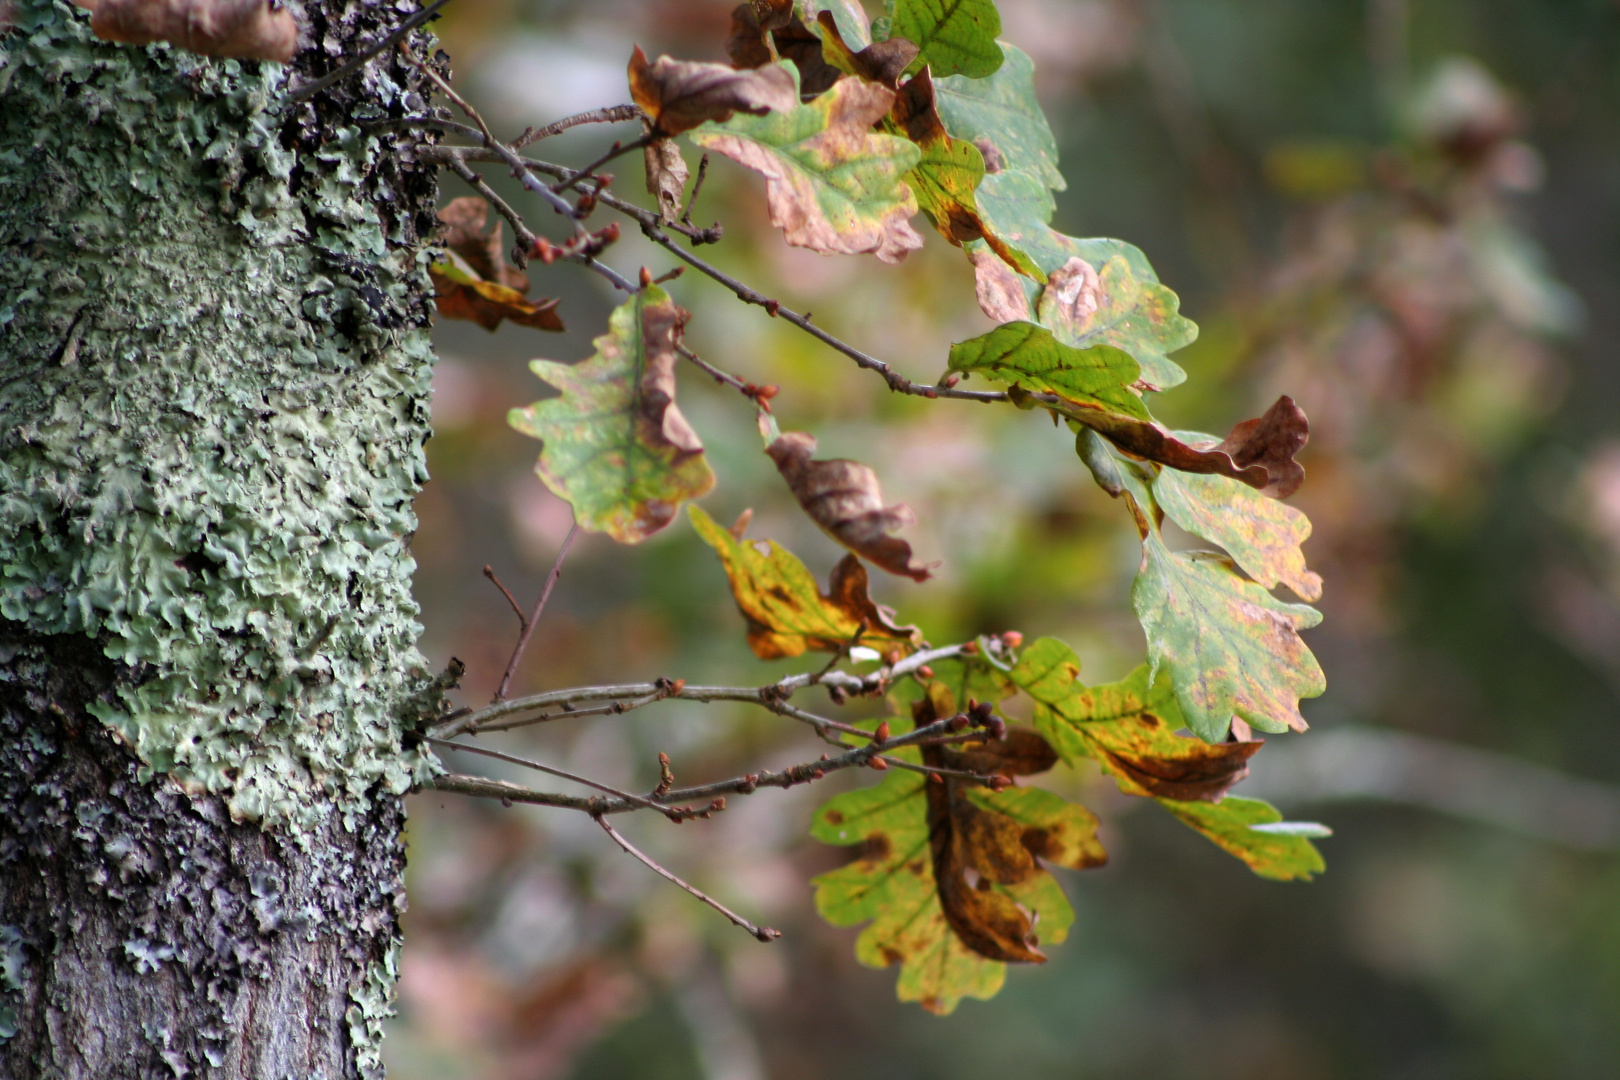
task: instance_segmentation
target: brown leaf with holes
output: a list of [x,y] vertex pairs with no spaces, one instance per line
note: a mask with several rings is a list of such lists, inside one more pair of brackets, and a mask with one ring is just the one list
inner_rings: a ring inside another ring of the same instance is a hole
[[792,75],[779,64],[741,70],[721,64],[675,60],[665,55],[650,63],[638,45],[629,64],[629,81],[633,99],[650,119],[655,135],[672,136],[689,130],[709,121],[725,121],[738,112],[759,116],[767,113],[791,111],[800,103]]
[[505,262],[501,224],[498,220],[490,233],[483,233],[490,208],[484,199],[473,196],[458,198],[439,211],[448,258],[430,267],[439,317],[472,321],[493,332],[504,319],[540,330],[559,331],[566,329],[556,309],[560,301],[552,299],[530,302],[525,296],[530,284],[526,275]]
[[666,221],[674,222],[680,215],[685,186],[690,174],[678,145],[672,139],[658,139],[644,147],[645,170],[647,190],[657,201],[660,215]]
[[299,29],[291,10],[264,0],[74,0],[78,6],[92,12],[91,31],[104,40],[141,45],[163,40],[188,51],[210,56],[288,62],[296,51]]
[[889,572],[922,582],[931,576],[931,567],[913,564],[910,544],[889,534],[916,521],[912,511],[903,504],[884,506],[877,475],[869,466],[846,459],[812,460],[817,441],[807,433],[787,432],[776,438],[766,450],[801,505],[820,528],[843,546]]

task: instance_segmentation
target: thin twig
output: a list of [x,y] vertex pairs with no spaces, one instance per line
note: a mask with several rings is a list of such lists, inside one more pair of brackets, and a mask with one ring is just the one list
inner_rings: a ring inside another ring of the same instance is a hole
[[686,207],[680,218],[681,224],[691,226],[690,216],[698,197],[700,191],[705,181],[709,162],[709,155],[706,151],[701,158],[695,182]]
[[550,137],[576,126],[591,123],[615,123],[639,119],[643,115],[641,109],[633,103],[595,109],[570,116],[538,128],[530,127],[509,145],[515,150],[520,149],[542,139]]
[[477,111],[458,94],[435,72],[407,50],[402,50],[405,58],[421,70],[477,124],[476,129],[446,121],[423,121],[439,123],[483,141],[487,150],[509,166],[525,188],[545,199],[556,211],[576,222],[576,228],[583,229],[578,223],[576,208],[532,174],[517,154],[490,134],[487,125]]
[[668,809],[649,799],[597,782],[576,774],[529,759],[480,746],[436,738],[429,736],[426,741],[440,747],[468,752],[523,766],[601,791],[607,794],[642,807],[668,812]]
[[857,644],[867,629],[864,621],[855,631],[851,637],[839,647],[823,668],[810,676],[809,685],[817,685],[840,664],[850,653]]
[[483,570],[483,575],[493,583],[508,601],[520,622],[520,631],[528,626],[528,620],[512,593],[507,588],[500,580],[490,565],[486,564]]
[[484,181],[482,177],[457,158],[450,158],[445,165],[476,191],[503,217],[512,225],[516,242],[513,254],[517,256],[514,260],[520,268],[526,267],[529,254],[535,245],[536,236],[527,226],[521,215]]
[[522,627],[519,638],[492,701],[498,703],[504,700],[514,674],[527,647],[533,631],[560,576],[563,562],[580,530],[577,520],[563,541],[546,579],[540,596],[532,613]]
[[582,797],[534,790],[504,781],[456,774],[440,775],[430,783],[434,789],[493,799],[578,810],[595,815],[623,813],[646,808],[645,803],[651,800],[659,810],[678,809],[684,816],[699,816],[676,805],[733,794],[750,794],[763,787],[788,788],[822,779],[826,774],[851,768],[867,767],[873,759],[881,757],[887,764],[916,771],[947,773],[989,787],[1005,782],[1003,777],[922,766],[891,757],[886,752],[929,740],[951,732],[951,720],[945,719],[888,740],[881,749],[872,743],[848,749],[844,753],[792,766],[778,772],[766,770],[703,785],[673,790],[653,800],[637,798],[630,800],[607,796]]
[[720,383],[731,386],[747,395],[748,383],[736,376],[723,371],[704,360],[682,343],[676,343],[677,352]]
[[399,42],[413,30],[436,15],[449,0],[436,0],[431,5],[412,16],[388,35],[356,57],[329,74],[299,87],[289,93],[288,100],[295,102],[303,100],[343,80],[364,66],[370,59]]
[[563,178],[553,189],[559,195],[572,187],[581,180],[594,174],[596,170],[606,163],[623,154],[644,148],[658,137],[649,133],[627,143],[614,142],[610,148],[595,161]]
[[596,815],[595,819],[599,826],[623,849],[661,876],[684,889],[699,900],[712,907],[736,925],[744,929],[761,942],[769,942],[781,937],[781,932],[770,927],[757,926],[699,890],[640,851],[612,827],[603,816]]

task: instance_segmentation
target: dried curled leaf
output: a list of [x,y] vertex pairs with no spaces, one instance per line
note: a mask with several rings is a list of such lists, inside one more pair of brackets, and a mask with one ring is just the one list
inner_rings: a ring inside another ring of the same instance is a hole
[[1036,701],[1035,722],[1066,760],[1094,757],[1127,794],[1152,797],[1182,821],[1246,863],[1258,875],[1279,880],[1306,879],[1323,869],[1323,860],[1307,837],[1326,833],[1303,822],[1291,829],[1252,828],[1280,823],[1282,815],[1263,802],[1225,795],[1246,773],[1248,759],[1264,744],[1257,741],[1207,744],[1173,734],[1182,719],[1167,678],[1153,680],[1145,665],[1120,682],[1088,688],[1079,681],[1079,661],[1071,649],[1057,639],[1043,638],[1026,647],[1010,677]]
[[818,17],[821,50],[828,63],[840,71],[894,88],[906,70],[919,54],[919,48],[907,39],[896,37],[869,45],[857,50],[850,47],[841,34],[834,13],[822,10]]
[[638,45],[633,52],[628,71],[631,94],[652,123],[654,133],[665,137],[680,134],[706,122],[728,120],[738,112],[760,117],[772,111],[789,112],[799,105],[797,79],[784,68],[774,65],[740,70],[721,64],[675,60],[665,55],[650,63]]
[[[817,910],[836,926],[872,921],[857,939],[856,958],[872,967],[901,963],[898,996],[940,1014],[949,1013],[963,996],[992,997],[1004,979],[1004,962],[1043,962],[1038,945],[1062,942],[1074,917],[1060,887],[1038,860],[1079,869],[1101,865],[1107,857],[1096,838],[1096,819],[1086,810],[1040,789],[1013,787],[995,793],[946,776],[935,784],[913,773],[899,773],[877,787],[834,798],[817,812],[811,834],[828,844],[866,844],[859,860],[815,880]],[[975,745],[976,763],[1007,776],[1032,767],[1023,743],[1040,737],[1026,732],[1016,748],[990,741]],[[938,746],[924,752],[938,767],[959,767],[963,759]],[[936,718],[939,706],[927,697],[916,704],[915,715],[924,724]]]
[[[737,116],[722,124],[708,124],[692,133],[692,140],[766,176],[770,218],[788,243],[825,253],[874,253],[881,261],[897,263],[923,242],[907,220],[918,210],[916,199],[901,178],[918,160],[921,152],[906,140],[869,130],[891,109],[895,94],[880,85],[846,78],[808,104],[764,117]],[[797,70],[784,64],[793,74],[797,99]]]
[[668,138],[654,140],[643,149],[647,190],[657,201],[659,213],[667,222],[679,219],[685,187],[690,174],[679,147],[673,140]]
[[543,359],[530,363],[535,374],[561,391],[560,395],[511,412],[508,420],[516,430],[544,441],[535,471],[552,491],[572,504],[577,522],[585,529],[605,532],[622,543],[637,543],[669,524],[682,500],[697,498],[712,488],[714,480],[700,441],[675,402],[675,343],[686,314],[657,286],[645,286],[611,314],[609,333],[595,339],[596,354],[573,366]]
[[1052,329],[1061,342],[1081,348],[1096,344],[1110,344],[1132,355],[1142,367],[1142,380],[1154,389],[1165,389],[1185,381],[1185,372],[1168,358],[1168,354],[1191,343],[1197,336],[1197,326],[1179,314],[1179,300],[1171,290],[1157,283],[1138,280],[1125,257],[1117,254],[1097,269],[1083,259],[1074,256],[1050,276],[1037,304],[1037,321]]
[[918,627],[897,625],[894,612],[870,599],[866,571],[857,558],[848,555],[835,566],[825,594],[801,560],[772,541],[748,540],[721,527],[696,505],[687,509],[696,531],[720,555],[736,602],[747,623],[749,647],[762,659],[792,658],[810,650],[837,652],[860,632],[860,643],[872,648],[909,654],[922,643]]
[[1031,311],[1022,280],[1000,257],[983,245],[969,251],[969,258],[975,272],[975,295],[981,309],[988,317],[999,323],[1031,320]]
[[[1302,543],[1311,535],[1311,523],[1303,512],[1276,500],[1265,498],[1253,489],[1222,476],[1184,473],[1174,470],[1162,470],[1152,486],[1157,503],[1176,524],[1188,532],[1222,546],[1248,575],[1269,589],[1283,583],[1302,599],[1313,602],[1321,597],[1323,584],[1321,576],[1307,569]],[[1198,436],[1183,436],[1197,441]]]
[[101,39],[140,45],[161,40],[202,55],[287,62],[297,49],[298,25],[291,11],[265,0],[73,0],[80,7],[92,12],[91,29]]
[[1003,62],[1003,52],[996,39],[1001,33],[1000,17],[993,0],[888,0],[887,9],[891,36],[903,37],[918,44],[924,61],[941,77],[959,74],[973,78],[984,78],[994,74]]
[[921,582],[930,578],[931,567],[913,564],[910,543],[888,534],[914,523],[915,517],[905,504],[884,506],[877,475],[870,467],[848,459],[812,460],[817,440],[805,433],[787,431],[765,448],[801,506],[822,530],[843,546],[890,572]]
[[541,330],[563,331],[564,325],[556,310],[560,301],[553,299],[531,302],[524,297],[530,285],[527,276],[505,262],[501,224],[498,220],[490,233],[483,233],[490,209],[484,199],[475,196],[456,199],[438,212],[450,257],[430,267],[429,274],[435,285],[438,314],[442,317],[472,321],[493,332],[504,319]]

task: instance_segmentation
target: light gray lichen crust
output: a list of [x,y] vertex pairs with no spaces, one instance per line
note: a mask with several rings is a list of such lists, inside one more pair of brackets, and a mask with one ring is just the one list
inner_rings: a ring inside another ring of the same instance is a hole
[[169,774],[191,789],[223,794],[235,817],[296,824],[328,805],[355,805],[376,787],[402,794],[429,760],[401,747],[400,711],[425,676],[411,591],[412,498],[423,482],[431,357],[427,331],[409,305],[425,291],[426,250],[389,239],[365,179],[384,146],[355,123],[304,161],[280,142],[280,66],[204,58],[165,46],[134,48],[94,40],[83,14],[61,0],[24,0],[0,46],[0,614],[37,632],[94,635],[135,677],[98,711],[154,773]]

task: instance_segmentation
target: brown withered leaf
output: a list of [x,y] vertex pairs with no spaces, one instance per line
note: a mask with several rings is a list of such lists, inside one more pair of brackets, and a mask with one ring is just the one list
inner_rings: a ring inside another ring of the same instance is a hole
[[880,83],[894,89],[906,69],[919,54],[918,46],[904,38],[892,37],[885,41],[871,44],[857,51],[851,48],[842,37],[832,12],[824,10],[818,14],[817,21],[823,54],[833,66],[846,73],[856,75],[866,80]]
[[975,295],[981,309],[986,316],[999,323],[1031,320],[1028,298],[1022,283],[1023,279],[1010,268],[1006,262],[985,246],[974,246],[967,252],[975,273]]
[[775,30],[772,35],[778,52],[782,58],[793,62],[799,71],[802,93],[806,95],[820,94],[834,85],[845,74],[826,59],[821,39],[796,14],[786,26]]
[[540,330],[561,331],[566,328],[556,310],[560,301],[552,299],[530,302],[525,296],[530,284],[526,275],[505,262],[501,224],[498,220],[490,233],[483,233],[490,209],[484,199],[474,196],[455,199],[439,212],[448,258],[428,268],[435,287],[438,313],[441,317],[472,321],[493,332],[504,319]]
[[1309,426],[1306,416],[1290,396],[1283,395],[1263,416],[1238,423],[1224,440],[1212,446],[1198,447],[1184,442],[1157,423],[1098,410],[1078,410],[1066,414],[1103,435],[1126,453],[1187,472],[1224,475],[1241,481],[1276,499],[1291,496],[1303,482],[1304,470],[1293,457],[1308,441]]
[[804,432],[784,432],[765,449],[801,505],[820,528],[843,546],[889,572],[921,582],[931,577],[931,567],[913,564],[910,543],[888,534],[915,522],[915,517],[906,505],[884,506],[877,475],[869,466],[847,459],[812,460],[817,440]]
[[796,19],[792,0],[746,0],[731,11],[731,29],[727,44],[727,55],[735,69],[750,69],[760,67],[773,62],[775,58],[766,40],[766,32],[784,28]]
[[676,221],[680,214],[685,187],[690,174],[679,147],[672,139],[656,139],[644,148],[645,173],[648,192],[657,200],[660,215],[667,221]]
[[[989,807],[975,797],[981,790],[954,777],[942,776],[943,783],[925,783],[930,846],[937,892],[945,920],[966,946],[983,957],[1006,962],[1041,963],[1046,959],[1036,946],[1035,927],[1029,909],[1005,892],[991,886],[1020,886],[1042,872],[1038,857],[1079,868],[1101,865],[1107,856],[1095,838],[1096,820],[1081,807],[1067,808],[1069,820],[1046,820],[1037,825],[1007,811],[1007,797],[1055,797],[1026,789],[1007,789]],[[1055,765],[1058,754],[1035,732],[1015,730],[1002,740],[987,741],[964,751],[947,746],[923,746],[922,764],[1011,776],[1039,774]],[[942,702],[932,695],[913,704],[914,722],[919,726],[938,720]]]
[[492,232],[483,232],[488,221],[490,208],[486,200],[477,196],[458,197],[438,211],[445,246],[465,260],[470,268],[484,280],[498,283],[526,294],[529,287],[527,275],[505,261],[502,221],[496,220]]
[[798,558],[772,541],[744,541],[747,516],[730,529],[722,528],[697,506],[691,506],[688,513],[699,535],[716,550],[726,571],[735,602],[747,622],[749,647],[762,659],[795,657],[808,650],[839,651],[860,632],[860,641],[870,647],[910,654],[922,641],[918,627],[897,625],[895,611],[870,599],[866,569],[854,555],[845,556],[833,569],[826,593],[821,592],[814,577]]
[[273,6],[266,0],[75,0],[76,5],[92,12],[91,29],[101,39],[139,45],[163,40],[183,49],[210,56],[285,62],[291,59],[297,47],[298,25],[291,11],[280,5]]
[[707,121],[725,121],[738,112],[759,116],[773,111],[790,112],[800,103],[792,75],[779,64],[741,70],[721,64],[675,60],[665,55],[650,63],[639,46],[635,47],[628,69],[631,95],[650,120],[655,134],[667,137],[685,132]]

